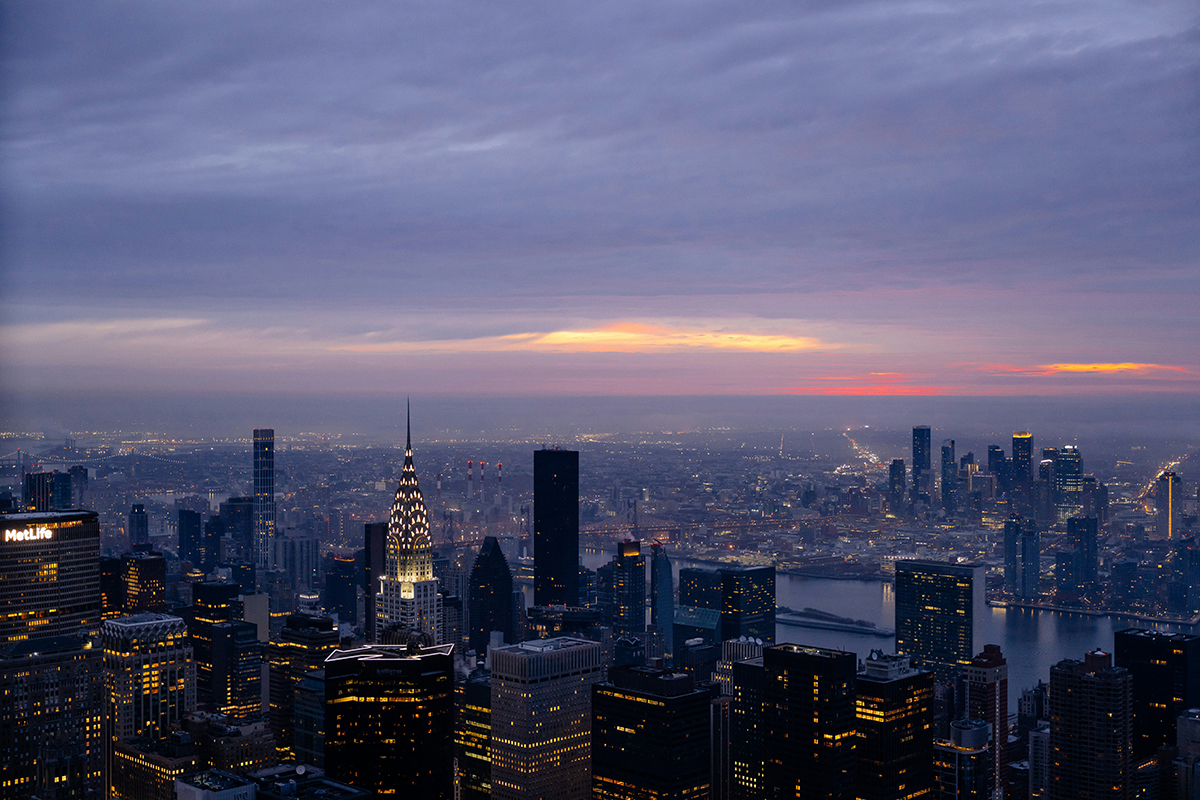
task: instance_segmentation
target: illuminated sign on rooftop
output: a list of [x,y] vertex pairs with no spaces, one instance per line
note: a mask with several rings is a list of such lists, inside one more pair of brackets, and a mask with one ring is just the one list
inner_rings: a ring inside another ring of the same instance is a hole
[[4,542],[22,542],[44,540],[48,540],[53,538],[53,531],[47,527],[32,527],[24,529],[6,530],[4,533]]

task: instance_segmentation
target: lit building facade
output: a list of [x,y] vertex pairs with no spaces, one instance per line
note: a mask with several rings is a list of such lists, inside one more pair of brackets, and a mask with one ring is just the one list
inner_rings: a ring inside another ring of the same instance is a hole
[[974,655],[974,633],[986,607],[984,566],[931,561],[896,561],[895,601],[896,645],[898,652],[912,656],[938,674],[948,673],[956,667],[969,664]]
[[438,583],[433,573],[433,552],[427,509],[417,481],[409,430],[401,476],[391,509],[385,546],[385,571],[378,590],[375,626],[377,639],[389,628],[417,631],[427,636],[429,641],[438,643],[442,634],[441,599]]
[[306,674],[323,668],[325,659],[339,647],[340,635],[331,618],[296,614],[289,616],[277,640],[266,647],[269,664],[269,718],[277,749],[282,759],[293,758],[295,704],[295,690]]
[[856,799],[861,800],[913,800],[932,797],[934,791],[933,760],[933,673],[911,667],[910,656],[888,655],[874,651],[864,662],[856,681]]
[[456,714],[457,722],[455,728],[455,791],[459,800],[489,800],[491,793],[491,675],[486,670],[476,669],[465,681],[457,682],[455,688]]
[[406,647],[375,645],[332,653],[325,664],[325,766],[331,777],[377,793],[446,800],[453,796],[454,771],[453,763],[454,691],[452,645],[421,647],[415,643]]
[[965,709],[967,718],[986,721],[991,727],[993,735],[989,748],[992,765],[995,797],[1002,797],[1007,784],[1009,759],[1007,750],[1008,710],[1008,686],[1007,663],[999,645],[989,644],[963,668],[963,683],[965,694]]
[[612,561],[612,617],[614,634],[618,636],[639,636],[644,634],[646,629],[646,569],[645,556],[641,554],[640,541],[627,540],[618,543],[618,551]]
[[99,630],[101,614],[99,559],[99,526],[97,513],[84,511],[0,514],[0,645],[36,637],[77,634],[82,629],[91,634]]
[[992,734],[991,726],[983,720],[963,719],[950,722],[950,739],[936,741],[934,747],[934,769],[938,800],[993,800],[994,778],[992,772],[992,752],[989,746]]
[[591,795],[591,686],[603,678],[603,655],[599,643],[563,637],[524,643],[491,650],[491,710],[492,799],[499,800],[533,800],[537,798],[556,798],[560,800],[583,800]]
[[698,688],[690,675],[642,667],[626,667],[610,670],[608,681],[592,685],[592,799],[600,800],[709,800],[711,788],[710,704],[716,695],[716,687],[710,683]]
[[786,643],[764,648],[764,778],[767,797],[833,800],[848,800],[853,797],[855,782],[855,750],[857,735],[856,692],[857,657],[854,653]]
[[98,784],[101,772],[103,747],[101,725],[104,714],[102,661],[100,651],[83,636],[52,636],[16,641],[0,648],[0,764],[0,796],[9,797],[29,796],[41,789],[56,789],[55,780],[70,776],[47,774],[41,768],[50,749],[70,742],[78,752],[78,765],[88,783]]
[[118,742],[136,737],[161,739],[196,706],[196,666],[186,624],[178,617],[156,613],[144,613],[106,621],[101,630],[104,665],[104,736],[107,764],[111,767],[115,747]]

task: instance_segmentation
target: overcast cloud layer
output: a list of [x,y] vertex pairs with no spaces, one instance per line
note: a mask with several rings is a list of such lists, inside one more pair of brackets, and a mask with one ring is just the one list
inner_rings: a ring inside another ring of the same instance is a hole
[[1200,30],[1194,0],[958,0],[946,2],[375,3],[8,3],[3,22],[3,230],[0,359],[8,392],[162,391],[639,394],[1087,394],[1200,389]]

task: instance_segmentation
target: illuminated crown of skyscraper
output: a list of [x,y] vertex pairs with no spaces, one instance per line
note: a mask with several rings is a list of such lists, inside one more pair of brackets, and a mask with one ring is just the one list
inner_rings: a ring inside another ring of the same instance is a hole
[[402,582],[415,582],[433,579],[432,548],[427,509],[419,488],[413,460],[413,452],[411,442],[411,425],[408,421],[405,459],[399,483],[391,509],[388,528],[386,568],[389,577]]

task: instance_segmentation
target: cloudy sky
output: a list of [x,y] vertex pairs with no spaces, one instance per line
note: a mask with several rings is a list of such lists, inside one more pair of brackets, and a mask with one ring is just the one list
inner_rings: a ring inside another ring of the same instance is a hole
[[511,394],[1097,395],[1200,390],[1200,11],[1193,0],[815,0],[804,2],[170,2],[38,3],[6,4],[2,29],[0,368],[7,391],[81,393],[97,391]]

